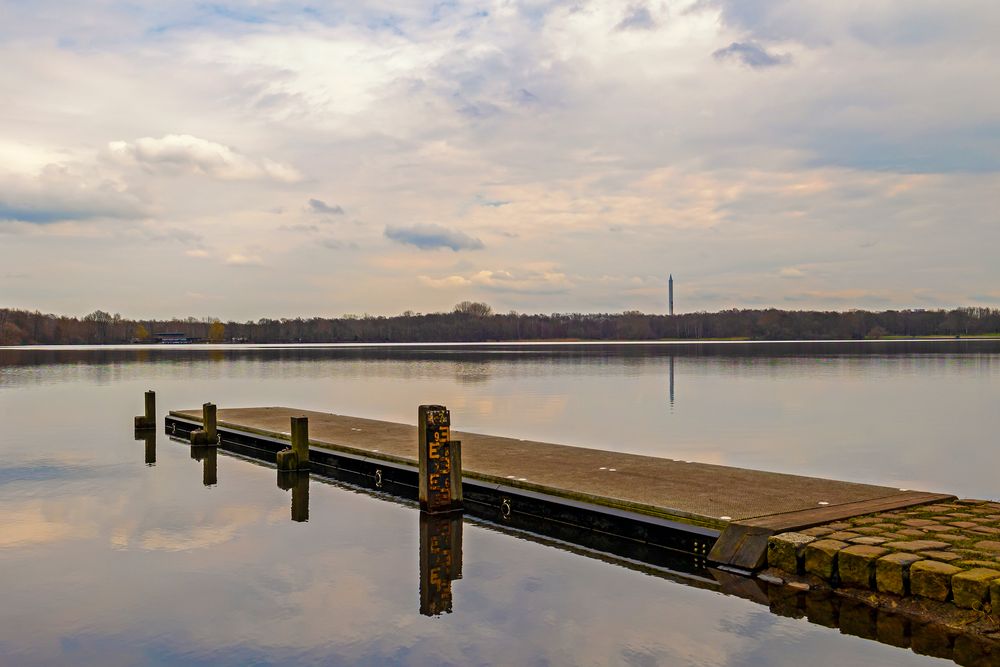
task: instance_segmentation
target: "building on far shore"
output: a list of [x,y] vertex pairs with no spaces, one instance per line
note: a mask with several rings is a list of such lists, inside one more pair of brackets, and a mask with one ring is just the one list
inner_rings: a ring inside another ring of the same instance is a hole
[[166,344],[183,344],[195,342],[198,342],[197,339],[189,338],[186,334],[179,332],[166,332],[162,333],[155,333],[154,337],[157,343]]

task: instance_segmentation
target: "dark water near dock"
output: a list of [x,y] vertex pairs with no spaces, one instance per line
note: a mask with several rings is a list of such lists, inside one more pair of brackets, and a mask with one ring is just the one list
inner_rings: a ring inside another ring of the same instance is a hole
[[[424,615],[449,601],[421,596],[421,521],[414,507],[312,479],[308,484],[308,522],[301,522],[303,487],[278,488],[275,470],[221,453],[195,461],[189,448],[156,432],[155,465],[145,464],[149,448],[132,438],[131,418],[142,411],[142,390],[157,389],[159,412],[213,401],[223,406],[279,404],[412,423],[419,403],[441,402],[451,409],[455,428],[615,450],[996,498],[1000,423],[1000,341],[935,343],[759,345],[368,348],[0,350],[0,664],[469,664],[788,665],[919,665],[948,663],[771,613],[766,607],[702,587],[701,582],[611,563],[571,547],[507,534],[485,524],[465,522],[461,529],[461,577],[451,584],[450,614]],[[454,540],[453,526],[425,526],[422,532]]]

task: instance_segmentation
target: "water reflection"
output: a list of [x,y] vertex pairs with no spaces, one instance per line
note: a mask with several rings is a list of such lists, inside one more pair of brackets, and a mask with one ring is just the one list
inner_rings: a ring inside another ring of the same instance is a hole
[[672,354],[669,358],[669,402],[672,409],[675,401],[675,359]]
[[191,458],[202,463],[202,473],[203,485],[207,487],[217,485],[218,482],[217,471],[218,447],[214,446],[210,446],[190,445],[190,454]]
[[134,432],[134,439],[137,441],[144,441],[145,445],[144,450],[144,461],[147,466],[156,466],[156,437],[157,433],[156,429],[136,429]]
[[277,471],[277,486],[284,491],[291,491],[291,521],[304,523],[309,521],[309,507],[310,473],[306,471]]
[[419,587],[420,613],[425,616],[434,616],[453,612],[452,581],[462,578],[462,561],[463,517],[461,513],[435,514],[420,512],[419,519],[420,530],[419,551],[420,577]]

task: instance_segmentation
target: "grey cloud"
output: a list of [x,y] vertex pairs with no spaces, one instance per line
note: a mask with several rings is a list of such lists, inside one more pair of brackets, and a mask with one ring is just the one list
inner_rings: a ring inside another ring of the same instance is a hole
[[94,170],[73,164],[50,164],[36,177],[7,177],[0,180],[0,221],[14,221],[35,224],[46,224],[67,221],[80,221],[100,219],[123,219],[144,217],[146,207],[133,192],[118,182],[103,176]]
[[733,42],[727,47],[716,50],[712,55],[718,61],[735,60],[754,69],[760,69],[787,64],[791,62],[791,56],[787,54],[776,54],[768,52],[765,48],[753,42]]
[[319,244],[324,247],[329,249],[336,250],[348,249],[355,250],[359,247],[356,242],[346,242],[332,237],[330,238],[324,238],[319,240]]
[[309,198],[307,205],[310,212],[322,215],[343,215],[345,212],[343,208],[339,205],[330,205],[322,200],[314,198]]
[[484,247],[483,242],[460,231],[450,229],[434,224],[428,225],[416,225],[407,227],[387,226],[384,233],[385,237],[398,243],[414,246],[424,250],[429,249],[449,248],[453,251],[480,249]]
[[291,225],[281,225],[278,230],[302,233],[315,233],[320,231],[320,227],[318,225],[310,224],[293,224]]
[[503,200],[487,199],[482,197],[478,197],[479,202],[480,206],[492,208],[499,208],[507,205],[512,202],[509,200]]
[[995,32],[1000,12],[995,3],[983,2],[972,12],[966,3],[935,2],[931,0],[879,3],[877,9],[861,7],[853,3],[833,2],[826,0],[702,0],[694,8],[719,10],[721,23],[760,40],[794,41],[811,46],[828,46],[848,37],[879,47],[912,46],[933,43],[940,47],[957,47],[973,40],[990,39]]
[[616,26],[616,30],[649,30],[656,27],[656,23],[651,14],[648,8],[642,5],[634,5],[628,9],[627,13],[620,23]]

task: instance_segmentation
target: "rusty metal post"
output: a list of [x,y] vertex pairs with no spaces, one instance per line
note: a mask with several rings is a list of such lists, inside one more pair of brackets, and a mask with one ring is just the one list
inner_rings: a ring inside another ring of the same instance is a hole
[[135,416],[134,421],[135,429],[139,430],[152,429],[156,427],[155,402],[155,392],[151,390],[145,391],[144,404],[144,416]]
[[418,411],[418,436],[419,482],[418,494],[421,510],[431,513],[446,512],[461,508],[461,491],[456,503],[453,480],[453,462],[450,438],[450,413],[444,406],[434,405],[420,405]]

